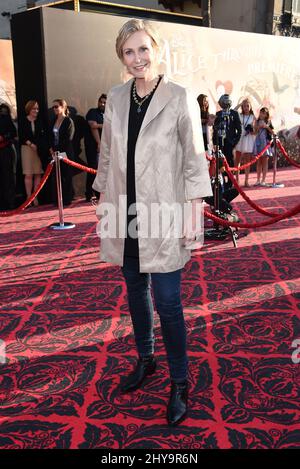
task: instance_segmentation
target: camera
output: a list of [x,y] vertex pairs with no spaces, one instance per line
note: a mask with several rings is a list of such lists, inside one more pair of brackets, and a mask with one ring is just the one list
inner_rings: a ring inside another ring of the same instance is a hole
[[252,125],[250,124],[249,124],[245,126],[245,130],[246,134],[249,134],[253,132],[253,130],[254,130]]

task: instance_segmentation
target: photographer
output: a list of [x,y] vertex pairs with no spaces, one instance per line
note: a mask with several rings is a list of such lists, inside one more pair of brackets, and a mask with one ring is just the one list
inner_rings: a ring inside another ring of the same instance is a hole
[[[250,101],[247,97],[240,103],[241,109],[241,113],[239,114],[240,122],[241,120],[242,132],[241,137],[236,147],[235,166],[240,167],[241,161],[245,164],[249,163],[252,155],[253,155],[253,150],[255,138],[254,128],[256,124],[256,120],[253,111]],[[245,179],[244,186],[249,188],[249,180],[250,166],[245,169]],[[236,177],[238,183],[239,181],[239,170]]]
[[[228,94],[223,94],[220,98],[218,102],[222,110],[217,112],[213,127],[213,142],[214,146],[218,145],[223,152],[226,157],[229,166],[233,166],[233,150],[239,141],[242,133],[241,122],[237,111],[230,109],[232,103]],[[223,134],[223,138],[219,136],[221,131]]]

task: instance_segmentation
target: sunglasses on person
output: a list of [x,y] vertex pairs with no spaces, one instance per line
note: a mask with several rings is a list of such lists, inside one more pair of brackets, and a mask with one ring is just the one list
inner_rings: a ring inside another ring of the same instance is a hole
[[53,109],[57,109],[61,106],[57,105],[53,105],[52,107]]

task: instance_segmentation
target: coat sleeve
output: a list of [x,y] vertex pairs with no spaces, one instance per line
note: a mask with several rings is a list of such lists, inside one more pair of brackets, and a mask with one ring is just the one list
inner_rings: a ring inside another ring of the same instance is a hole
[[185,190],[187,200],[211,196],[212,192],[204,146],[203,139],[200,113],[199,112],[199,106],[195,98],[185,89],[181,102],[178,124],[179,136],[183,151],[184,164],[183,168],[184,172]]
[[112,102],[111,91],[107,97],[106,107],[105,109],[104,120],[101,138],[100,155],[98,167],[96,176],[93,185],[93,189],[99,192],[105,192],[106,188],[106,184],[110,161],[111,136],[112,128],[111,130],[112,110]]
[[69,117],[65,120],[64,125],[65,125],[63,129],[62,128],[61,142],[60,140],[61,151],[67,151],[74,136],[75,130],[75,128],[73,120]]

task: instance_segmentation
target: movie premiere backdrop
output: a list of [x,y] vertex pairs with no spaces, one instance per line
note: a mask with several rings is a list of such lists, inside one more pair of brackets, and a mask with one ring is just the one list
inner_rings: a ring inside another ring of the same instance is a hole
[[[222,30],[164,22],[156,22],[161,38],[160,71],[165,73],[173,80],[191,88],[196,96],[201,93],[208,94],[210,105],[210,112],[214,113],[218,108],[217,101],[222,93],[230,93],[234,107],[245,97],[250,97],[256,114],[261,106],[269,107],[273,123],[277,131],[287,129],[293,134],[300,123],[300,39]],[[98,97],[103,92],[107,92],[112,86],[129,79],[115,52],[115,40],[119,29],[128,18],[104,14],[43,8],[14,15],[12,25],[16,71],[17,101],[23,105],[26,100],[35,97],[44,101],[45,106],[51,106],[52,100],[58,97],[64,97],[70,105],[75,106],[79,114],[85,115],[88,109],[96,106]]]
[[0,40],[0,103],[5,102],[11,107],[13,116],[14,118],[16,114],[16,98],[15,91],[14,70],[13,65],[12,44],[10,40]]

